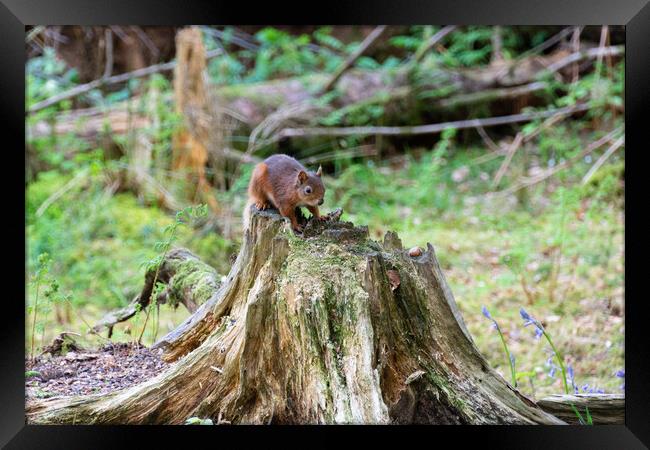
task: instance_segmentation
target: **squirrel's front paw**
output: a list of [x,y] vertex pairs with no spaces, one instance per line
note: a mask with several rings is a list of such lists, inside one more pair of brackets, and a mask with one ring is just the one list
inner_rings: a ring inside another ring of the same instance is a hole
[[297,232],[298,233],[302,233],[303,231],[303,226],[299,225],[297,225],[293,227],[293,230]]
[[270,205],[267,203],[260,202],[256,202],[255,205],[258,210],[263,211],[269,208]]

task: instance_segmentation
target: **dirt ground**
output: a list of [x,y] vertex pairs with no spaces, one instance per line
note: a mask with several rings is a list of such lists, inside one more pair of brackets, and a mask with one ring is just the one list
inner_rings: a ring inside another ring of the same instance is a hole
[[92,394],[107,394],[142,382],[155,376],[169,366],[159,358],[162,350],[157,351],[131,343],[109,343],[95,351],[78,350],[68,352],[64,355],[52,356],[47,354],[37,357],[34,362],[26,361],[25,395],[27,399]]

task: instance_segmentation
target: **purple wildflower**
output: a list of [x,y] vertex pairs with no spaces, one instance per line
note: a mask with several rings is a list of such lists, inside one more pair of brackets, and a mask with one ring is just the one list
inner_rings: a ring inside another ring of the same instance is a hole
[[549,377],[554,378],[555,376],[556,370],[557,372],[557,368],[556,366],[552,366],[549,372]]
[[[620,378],[624,378],[625,376],[625,370],[618,370],[615,374],[616,377]],[[620,387],[621,390],[625,390],[625,383],[622,383]]]
[[488,319],[492,322],[492,328],[497,329],[499,329],[498,325],[496,321],[491,315],[486,307],[483,305],[481,309],[482,309],[482,314]]
[[524,322],[524,327],[533,324],[535,327],[535,338],[538,339],[543,335],[543,329],[540,323],[525,311],[522,306],[520,309],[520,314]]
[[574,389],[574,393],[577,394],[579,393],[579,390],[575,383],[574,375],[574,371],[571,365],[568,365],[567,370],[569,377],[569,378]]
[[527,326],[531,324],[535,324],[535,323],[534,319],[522,308],[520,308],[520,314],[522,318],[525,322],[524,321],[524,326]]
[[589,385],[590,384],[585,383],[582,387],[583,388],[581,388],[583,392],[587,392],[588,390],[591,392],[591,390],[589,390]]

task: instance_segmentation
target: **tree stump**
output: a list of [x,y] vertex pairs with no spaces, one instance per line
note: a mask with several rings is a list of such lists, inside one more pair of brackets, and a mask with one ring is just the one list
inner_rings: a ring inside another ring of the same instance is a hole
[[416,423],[437,424],[558,424],[565,423],[536,406],[491,369],[472,341],[430,244],[419,256],[409,256],[395,233],[388,232],[382,244],[369,239],[367,227],[357,227],[333,217],[327,222],[308,221],[302,236],[295,236],[288,223],[273,210],[260,212],[253,207],[252,220],[237,259],[226,279],[192,316],[156,344],[173,364],[164,372],[146,382],[112,394],[29,401],[26,412],[29,424],[180,424],[192,416],[213,419],[214,423],[253,424],[357,423],[362,424]]

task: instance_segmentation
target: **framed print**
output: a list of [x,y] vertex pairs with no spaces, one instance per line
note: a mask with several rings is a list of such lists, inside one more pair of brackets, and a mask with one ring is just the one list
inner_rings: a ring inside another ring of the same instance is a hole
[[[5,0],[2,7],[6,136],[17,136],[24,144],[24,173],[7,161],[7,174],[24,180],[24,222],[7,206],[7,229],[25,236],[23,278],[23,302],[7,295],[5,328],[2,439],[8,448],[114,446],[121,441],[113,426],[130,435],[141,434],[141,425],[158,425],[162,433],[215,433],[225,439],[298,432],[331,435],[365,433],[402,441],[406,433],[453,433],[458,441],[471,437],[503,447],[647,448],[647,350],[644,337],[643,264],[643,112],[647,109],[650,6],[645,2],[483,2],[361,2],[317,5],[317,13],[289,6],[154,2],[99,4]],[[13,256],[7,269],[17,271]]]

